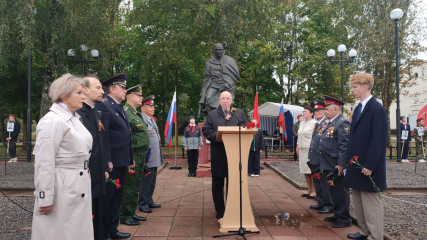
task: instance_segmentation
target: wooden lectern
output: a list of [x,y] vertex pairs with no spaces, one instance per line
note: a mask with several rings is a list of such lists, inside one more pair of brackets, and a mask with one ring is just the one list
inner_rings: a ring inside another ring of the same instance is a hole
[[[238,231],[240,227],[240,207],[239,162],[239,126],[218,126],[217,141],[222,141],[224,144],[227,156],[228,166],[228,190],[224,217],[219,220],[220,226],[219,233],[225,233],[231,231]],[[257,128],[253,128],[249,129],[245,128],[241,128],[241,151],[242,173],[242,226],[246,231],[255,232],[259,232],[259,230],[255,224],[255,222],[251,207],[248,189],[248,159],[251,142],[253,141],[253,137],[257,134],[258,130]]]

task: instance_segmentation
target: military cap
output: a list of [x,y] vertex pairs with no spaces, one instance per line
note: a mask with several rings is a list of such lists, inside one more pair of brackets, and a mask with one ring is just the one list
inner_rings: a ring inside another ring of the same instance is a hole
[[310,105],[314,110],[315,111],[321,109],[325,109],[323,108],[327,105],[324,104],[326,103],[320,100],[315,100],[311,102]]
[[104,81],[103,81],[102,85],[106,87],[113,85],[118,85],[122,87],[126,88],[126,84],[127,74],[119,74],[119,75],[112,77]]
[[194,115],[192,115],[188,118],[191,119],[196,119]]
[[142,106],[147,105],[154,106],[154,102],[155,96],[153,95],[151,95],[149,96],[144,99],[143,98],[142,105]]
[[128,89],[127,90],[127,94],[135,94],[139,96],[142,96],[142,89],[140,85],[137,85],[132,87]]
[[417,118],[416,122],[418,123],[419,121],[424,120],[424,117],[419,117],[421,118]]
[[332,97],[325,95],[323,96],[325,101],[324,101],[326,106],[332,104],[339,106],[342,106],[344,103],[341,101]]

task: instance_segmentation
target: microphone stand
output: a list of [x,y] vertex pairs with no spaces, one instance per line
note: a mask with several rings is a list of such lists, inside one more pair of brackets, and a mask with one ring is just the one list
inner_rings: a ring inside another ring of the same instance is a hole
[[240,236],[244,239],[247,240],[247,239],[244,234],[255,234],[255,233],[259,234],[261,232],[255,232],[245,231],[245,228],[243,228],[242,209],[242,169],[241,148],[241,130],[242,124],[244,124],[243,120],[242,122],[236,115],[236,117],[238,121],[239,131],[238,136],[239,134],[239,187],[240,215],[240,226],[237,232],[233,233],[226,234],[214,235],[213,238],[216,238],[230,236]]

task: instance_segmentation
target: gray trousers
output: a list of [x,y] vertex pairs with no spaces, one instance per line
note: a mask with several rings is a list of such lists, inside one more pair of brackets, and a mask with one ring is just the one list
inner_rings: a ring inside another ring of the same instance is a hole
[[140,185],[139,190],[139,198],[138,205],[146,205],[150,206],[154,204],[153,198],[152,197],[155,189],[156,183],[157,171],[157,167],[149,168],[151,172],[148,176],[144,176]]
[[318,201],[318,204],[323,207],[332,208],[333,206],[329,190],[329,186],[327,183],[327,179],[326,174],[322,173],[320,175],[321,178],[318,180],[314,179],[314,186],[315,188]]

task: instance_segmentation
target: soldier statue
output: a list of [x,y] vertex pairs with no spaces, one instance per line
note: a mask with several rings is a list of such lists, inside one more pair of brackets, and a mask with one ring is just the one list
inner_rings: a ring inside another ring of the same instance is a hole
[[234,97],[234,93],[235,87],[240,76],[237,65],[234,59],[224,54],[224,46],[220,43],[214,44],[214,55],[206,62],[205,67],[204,76],[204,80],[201,93],[200,92],[201,97],[199,103],[199,108],[198,117],[199,119],[202,112],[205,114],[214,109],[218,108],[219,104],[218,99],[221,92],[226,90],[230,92]]

